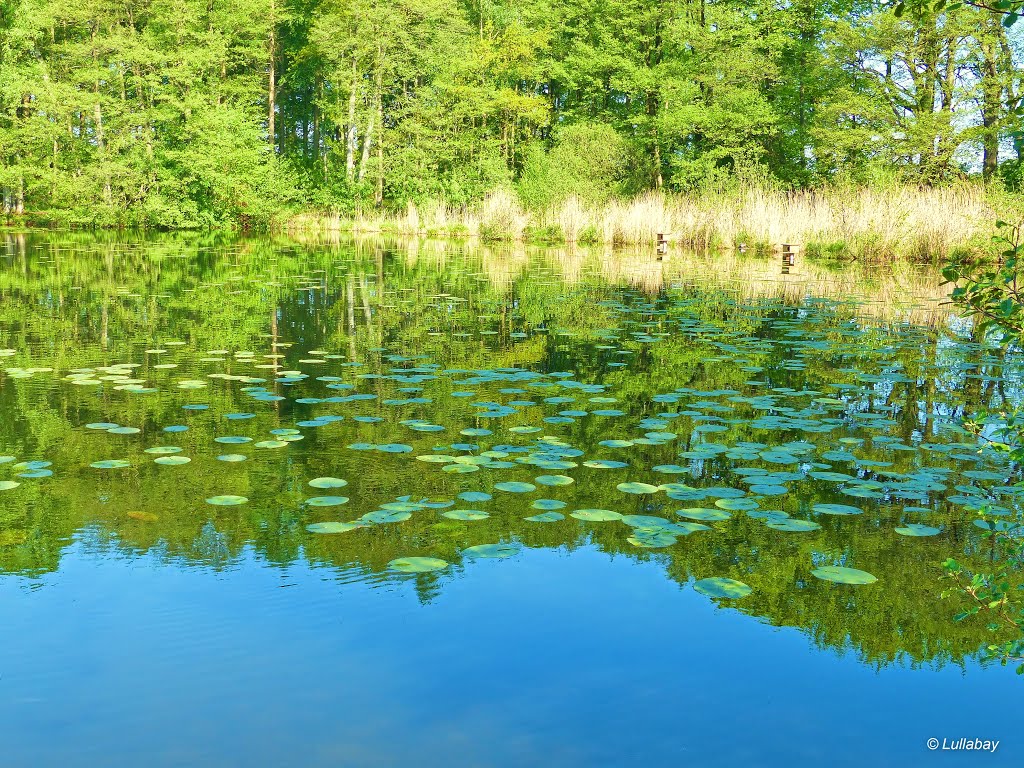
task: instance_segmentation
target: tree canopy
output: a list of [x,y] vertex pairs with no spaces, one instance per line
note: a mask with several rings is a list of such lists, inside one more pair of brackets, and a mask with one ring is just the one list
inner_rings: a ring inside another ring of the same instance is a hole
[[866,184],[891,175],[912,183],[937,184],[974,174],[1020,186],[1022,44],[1013,4],[894,4],[858,0],[663,0],[238,0],[229,4],[212,0],[4,0],[0,5],[0,184],[5,212],[41,221],[166,227],[259,226],[300,207],[341,211],[435,199],[462,206],[499,187],[517,187],[523,201],[540,206],[570,194],[592,199],[652,190],[699,191],[745,181],[802,189],[837,179]]

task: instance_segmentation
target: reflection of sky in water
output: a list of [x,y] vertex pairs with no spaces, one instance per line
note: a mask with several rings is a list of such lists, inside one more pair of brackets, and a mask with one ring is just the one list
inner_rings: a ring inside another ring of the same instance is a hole
[[[949,427],[966,411],[1020,401],[1020,360],[1011,356],[995,383],[971,377],[997,353],[943,335],[945,318],[909,304],[887,319],[881,307],[908,284],[933,292],[935,275],[864,276],[805,263],[782,283],[763,262],[724,261],[717,276],[696,256],[652,269],[641,255],[623,255],[621,264],[560,251],[501,255],[363,247],[238,241],[196,249],[185,240],[126,243],[35,238],[7,250],[0,292],[0,408],[0,479],[21,483],[0,495],[0,592],[7,607],[0,643],[0,718],[13,765],[102,765],[145,760],[154,765],[672,765],[915,765],[929,736],[1008,738],[986,765],[1020,764],[1008,716],[1017,683],[1012,671],[977,661],[985,630],[950,621],[956,606],[939,600],[938,562],[950,555],[985,562],[974,519],[983,499],[1017,513],[1004,460]],[[723,576],[750,585],[751,595],[719,605],[692,589],[694,580]],[[879,579],[868,586],[828,585],[812,572],[835,566],[865,570]],[[450,564],[431,574],[397,574],[388,564],[405,557],[438,557]],[[470,556],[476,548],[502,541],[518,550],[503,560]],[[342,534],[313,535],[306,526],[333,520],[360,525]],[[49,461],[53,477],[23,477],[22,461]],[[816,295],[869,297],[864,305],[805,299]],[[978,716],[949,703],[984,699],[990,705]],[[896,534],[909,526],[940,533],[919,538]],[[108,433],[97,423],[124,424],[139,432]],[[246,502],[218,507],[206,501],[227,495]],[[345,478],[338,490],[310,479]]]

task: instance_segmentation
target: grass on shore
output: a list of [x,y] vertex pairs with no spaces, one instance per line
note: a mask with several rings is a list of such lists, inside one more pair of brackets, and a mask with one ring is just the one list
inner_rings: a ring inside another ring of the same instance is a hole
[[333,215],[305,215],[293,218],[285,228],[290,231],[325,231],[378,232],[444,238],[477,238],[483,241],[511,241],[621,245],[655,244],[659,233],[667,234],[670,241],[694,250],[741,249],[765,253],[778,243],[797,243],[809,254],[841,258],[929,260],[986,248],[996,216],[991,197],[978,185],[943,188],[894,187],[896,188],[783,192],[752,188],[733,193],[708,194],[702,197],[649,193],[630,200],[614,200],[602,205],[587,204],[574,197],[539,213],[526,211],[512,192],[497,191],[475,206],[457,210],[442,203],[417,207],[411,203],[403,214],[363,216],[348,220]]

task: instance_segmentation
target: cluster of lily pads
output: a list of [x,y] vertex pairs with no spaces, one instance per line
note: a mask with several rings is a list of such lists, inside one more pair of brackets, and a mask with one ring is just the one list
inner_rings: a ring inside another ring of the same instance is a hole
[[[429,354],[399,354],[375,347],[360,361],[322,349],[298,350],[278,342],[268,354],[210,349],[191,359],[184,342],[166,341],[144,351],[146,360],[58,372],[59,382],[99,395],[150,396],[177,389],[184,421],[212,408],[200,395],[214,380],[232,388],[248,409],[215,414],[225,426],[213,443],[234,448],[214,457],[224,463],[244,463],[250,450],[285,451],[321,429],[346,436],[351,425],[398,425],[404,437],[380,442],[337,440],[335,449],[365,454],[367,466],[387,468],[382,462],[421,462],[423,473],[462,476],[488,490],[466,490],[458,498],[471,504],[490,501],[494,494],[528,494],[580,484],[605,507],[641,508],[640,513],[604,508],[571,508],[560,498],[533,498],[528,523],[556,523],[570,517],[585,523],[622,523],[629,543],[643,550],[670,549],[692,533],[711,531],[740,513],[778,533],[813,535],[828,517],[836,521],[882,509],[894,534],[914,538],[942,535],[943,528],[928,519],[943,505],[960,510],[980,528],[994,525],[976,513],[1006,517],[1001,530],[1017,531],[1021,490],[1004,456],[958,430],[948,413],[928,413],[929,427],[906,431],[885,396],[896,386],[916,384],[919,376],[984,376],[977,366],[1003,364],[982,350],[977,364],[928,363],[912,378],[896,355],[917,345],[920,329],[902,328],[884,344],[864,345],[868,330],[853,322],[836,322],[828,304],[794,311],[781,305],[739,308],[746,323],[701,320],[697,304],[684,298],[652,303],[634,296],[600,303],[622,323],[599,331],[580,352],[602,360],[601,375],[584,380],[573,371],[542,371],[523,366],[486,368],[445,366]],[[305,527],[311,534],[338,534],[408,521],[415,513],[432,513],[467,524],[489,518],[489,511],[455,508],[456,501],[406,496],[386,501],[356,518],[312,521]],[[638,386],[625,376],[630,358],[668,343],[680,345],[664,354],[668,362],[680,349],[704,351],[682,387]],[[228,434],[287,400],[295,419],[262,435]],[[0,492],[18,489],[21,480],[51,477],[50,462],[1,456],[19,479],[0,480]],[[847,584],[872,584],[872,574],[838,564],[820,564],[810,572],[819,579]],[[116,440],[151,437],[152,429],[98,420],[81,427]],[[696,589],[714,597],[737,598],[750,593],[747,584],[722,577],[698,580]],[[159,444],[141,449],[157,466],[183,467],[193,461],[179,445]],[[407,557],[390,563],[396,571],[425,572],[448,566],[439,558]],[[305,511],[342,509],[350,497],[327,493],[305,497]],[[467,557],[507,557],[519,550],[514,543],[498,543],[465,548]],[[808,367],[823,355],[849,363],[825,369],[837,380],[809,382]],[[119,471],[134,466],[133,459],[119,456],[90,462],[91,469]],[[443,423],[431,406],[441,400],[462,410],[459,423]],[[9,367],[5,375],[20,380],[56,371],[43,367]],[[349,484],[339,477],[317,477],[308,486],[332,492]],[[215,507],[247,504],[247,497],[227,493],[204,500]],[[739,372],[729,387],[697,386],[697,381],[714,381],[718,371]],[[800,387],[773,386],[776,373],[802,377]],[[530,481],[497,478],[507,471],[536,472]],[[167,435],[189,431],[188,423],[159,427]],[[198,378],[197,370],[211,365],[231,367]],[[530,334],[516,331],[503,342],[512,345]],[[188,377],[173,379],[178,365],[188,368]],[[386,419],[389,410],[409,418]],[[479,483],[480,472],[496,478]],[[131,446],[115,443],[126,455]]]

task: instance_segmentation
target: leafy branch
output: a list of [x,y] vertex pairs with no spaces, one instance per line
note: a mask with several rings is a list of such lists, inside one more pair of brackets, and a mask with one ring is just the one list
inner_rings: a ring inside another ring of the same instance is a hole
[[920,15],[925,12],[938,13],[945,11],[952,11],[962,6],[966,6],[1002,15],[1003,19],[1002,24],[1008,28],[1014,24],[1024,11],[1024,0],[997,0],[990,2],[983,0],[956,0],[952,3],[947,0],[900,0],[894,4],[894,12],[897,17],[902,17],[908,10],[913,15]]
[[1022,244],[1022,225],[1012,225],[1002,221],[997,224],[1001,233],[993,239],[1002,246],[999,260],[995,265],[983,263],[954,262],[947,264],[943,271],[945,282],[956,284],[951,297],[953,302],[961,306],[981,322],[982,330],[997,328],[1007,335],[1018,338],[1024,336],[1024,280],[1021,274],[1021,260],[1024,255]]
[[985,651],[991,656],[1000,659],[1001,663],[1017,662],[1017,674],[1024,674],[1024,601],[1018,596],[1024,585],[1018,581],[1021,568],[1024,563],[1024,542],[1020,538],[1024,530],[1005,521],[984,519],[986,529],[982,536],[991,538],[994,546],[1005,550],[1005,555],[995,573],[971,572],[952,557],[944,561],[945,577],[953,583],[952,589],[942,592],[943,598],[959,595],[967,598],[969,606],[954,616],[954,621],[962,621],[980,615],[987,619],[987,629],[992,632],[1011,630],[1014,636],[1006,640],[988,645]]
[[[1024,674],[1024,604],[1022,576],[1024,569],[1024,527],[1018,522],[998,519],[983,511],[982,519],[974,523],[983,529],[983,537],[991,540],[995,570],[991,573],[971,572],[952,557],[944,561],[945,578],[952,582],[952,588],[943,592],[943,598],[958,595],[966,600],[968,607],[955,615],[954,621],[963,621],[979,615],[987,619],[987,628],[994,633],[1011,633],[1010,638],[987,646],[986,652],[1003,663],[1018,662],[1017,673]],[[952,300],[980,323],[982,330],[995,329],[1002,332],[1004,342],[1018,342],[1024,339],[1024,282],[1020,273],[1021,260],[1024,255],[1021,226],[998,221],[999,234],[993,239],[1002,247],[997,264],[950,263],[942,270],[946,283],[953,283]],[[1008,453],[1011,460],[1020,464],[1024,458],[1024,422],[1017,413],[999,414],[1004,423],[997,434],[1004,442],[982,434],[985,414],[965,422],[964,427],[994,448]]]

